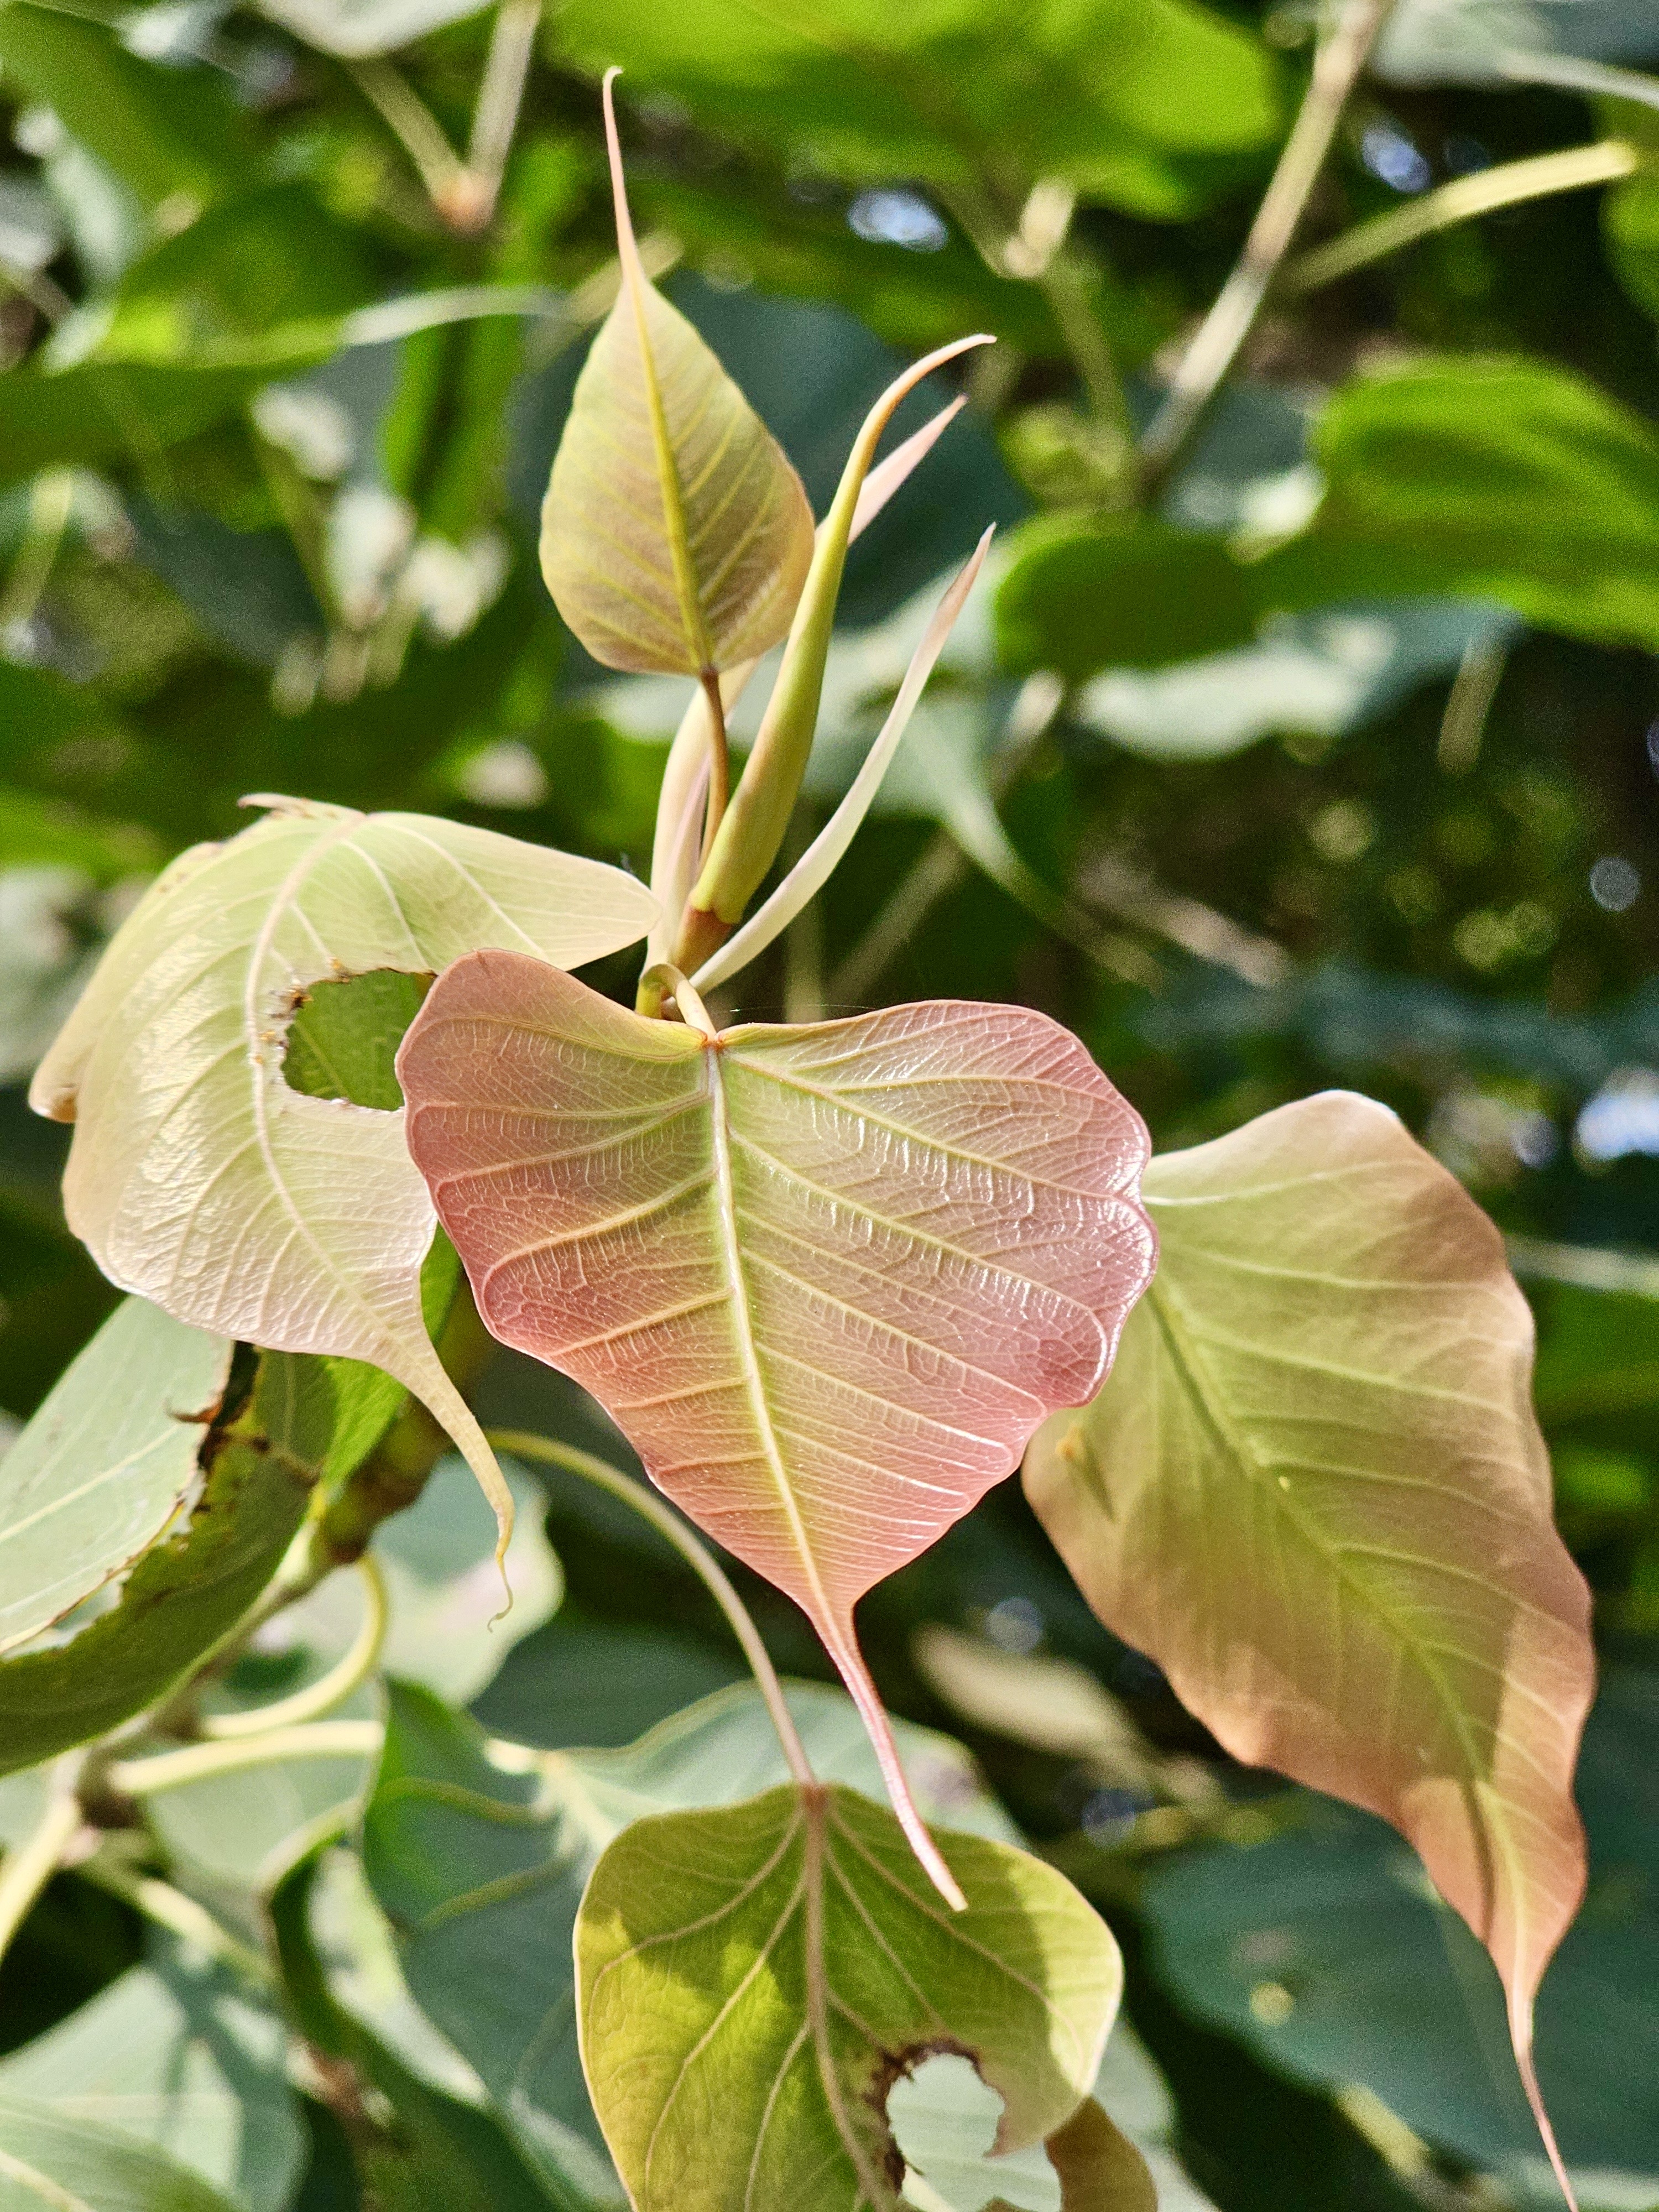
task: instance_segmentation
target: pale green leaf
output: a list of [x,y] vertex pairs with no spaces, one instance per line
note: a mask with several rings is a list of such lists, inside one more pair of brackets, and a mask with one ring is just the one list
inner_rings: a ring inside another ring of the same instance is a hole
[[922,2212],[1156,2212],[1157,2198],[1145,2160],[1091,2098],[1048,2142],[1009,2153],[996,2149],[1003,2101],[960,2053],[942,2052],[927,2057],[895,2083],[887,2099],[887,2119],[906,2167],[902,2201]]
[[0,1463],[0,1652],[26,1642],[106,1584],[160,1536],[198,1480],[198,1452],[228,1377],[231,1343],[181,1323],[141,1299],[131,1297],[119,1307],[70,1366]]
[[[344,1362],[319,1385],[295,1376],[294,1369],[312,1364],[285,1354],[268,1354],[261,1364],[251,1404],[228,1432],[211,1434],[203,1479],[188,1512],[141,1556],[124,1581],[118,1601],[63,1640],[0,1660],[0,1773],[27,1766],[113,1728],[164,1697],[235,1624],[274,1574],[298,1528],[313,1485],[337,1450],[324,1409],[332,1407],[341,1431],[360,1431]],[[372,1370],[357,1370],[355,1376],[374,1382]]]
[[885,2098],[900,2074],[943,2048],[963,2053],[1003,2101],[998,2148],[1017,2152],[1059,2131],[1091,2090],[1121,1988],[1116,1944],[1091,1908],[1053,1869],[1008,1846],[945,1833],[938,1840],[968,1904],[957,1914],[940,1908],[892,1814],[842,1788],[783,1787],[728,1808],[656,1816],[631,1825],[599,1862],[584,1897],[575,1937],[580,2044],[596,2112],[638,2212],[724,2212],[790,2203],[804,2212],[886,2212],[897,2203]]
[[593,657],[615,668],[700,676],[755,659],[784,635],[812,556],[813,521],[800,480],[774,439],[693,326],[651,285],[640,260],[630,225],[608,77],[604,98],[623,285],[580,374],[550,480],[542,520],[541,562],[548,587],[564,619]]
[[49,2104],[7,2095],[0,2097],[0,2212],[232,2212],[225,2198],[191,2172],[132,2136],[88,2121],[65,2117]]
[[1085,1595],[1109,1626],[1163,1666],[1177,1693],[1237,1758],[1278,1769],[1387,1817],[1418,1847],[1439,1890],[1487,1945],[1503,1976],[1515,2049],[1531,2095],[1531,2012],[1537,1985],[1584,1889],[1583,1843],[1571,1782],[1592,1680],[1588,1592],[1553,1526],[1548,1462],[1529,1401],[1532,1322],[1492,1223],[1385,1109],[1351,1094],[1328,1093],[1273,1112],[1216,1142],[1154,1160],[1144,1184],[1162,1247],[1154,1284],[1127,1326],[1115,1373],[1090,1409],[1047,1424],[1027,1457],[1026,1489]]
[[375,969],[430,974],[483,944],[507,946],[573,965],[615,950],[643,933],[655,908],[648,893],[617,870],[452,822],[288,802],[226,845],[197,847],[172,864],[118,934],[31,1088],[35,1109],[77,1124],[64,1188],[69,1219],[108,1276],[186,1322],[270,1348],[346,1356],[382,1368],[418,1395],[454,1437],[505,1522],[508,1496],[480,1431],[437,1358],[421,1317],[420,1269],[435,1225],[429,1200],[404,1148],[401,1115],[300,1094],[283,1079],[283,1042],[297,1001],[311,985]]
[[155,1939],[149,1963],[131,1968],[59,2024],[0,2063],[0,2096],[38,2099],[66,2120],[100,2123],[143,2139],[193,2171],[246,2212],[284,2212],[302,2162],[305,2140],[286,2075],[287,2029],[281,2016],[223,1966],[209,1964],[167,1937]]

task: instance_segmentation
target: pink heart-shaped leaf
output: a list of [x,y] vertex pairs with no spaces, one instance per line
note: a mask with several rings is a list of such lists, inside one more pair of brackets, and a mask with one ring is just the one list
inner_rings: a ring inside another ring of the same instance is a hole
[[1012,1469],[1048,1411],[1086,1402],[1103,1381],[1126,1315],[1151,1276],[1156,1242],[1137,1192],[1149,1147],[1144,1127],[1069,1033],[1023,1008],[941,1000],[813,1026],[740,1026],[713,1038],[675,1022],[642,1019],[533,957],[486,951],[459,959],[434,986],[398,1055],[410,1145],[494,1334],[577,1379],[615,1418],[657,1483],[706,1530],[793,1597],[811,1618],[869,1726],[899,1817],[946,1895],[955,1890],[908,1800],[886,1723],[854,1636],[853,1606],[872,1585],[917,1555]]

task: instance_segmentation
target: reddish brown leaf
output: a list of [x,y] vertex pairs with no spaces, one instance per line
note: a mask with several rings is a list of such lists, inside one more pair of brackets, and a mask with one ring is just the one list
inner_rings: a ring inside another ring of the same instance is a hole
[[741,1026],[716,1037],[627,1012],[549,965],[526,957],[485,951],[460,960],[439,980],[398,1055],[410,1145],[495,1334],[575,1377],[613,1414],[656,1481],[704,1528],[808,1612],[864,1715],[902,1819],[946,1894],[952,1887],[908,1802],[884,1715],[855,1643],[852,1607],[873,1584],[913,1558],[1009,1472],[1046,1411],[1085,1401],[1103,1380],[1125,1316],[1151,1273],[1154,1242],[1137,1199],[1145,1128],[1072,1037],[1044,1016],[1019,1008],[939,1001],[811,1027]]

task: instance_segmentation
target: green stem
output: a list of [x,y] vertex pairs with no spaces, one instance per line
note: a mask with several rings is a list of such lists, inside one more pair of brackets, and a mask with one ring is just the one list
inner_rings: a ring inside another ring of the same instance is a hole
[[388,1618],[385,1583],[377,1563],[366,1553],[356,1563],[365,1600],[364,1617],[351,1645],[335,1667],[313,1683],[278,1702],[246,1712],[206,1716],[199,1724],[202,1738],[223,1741],[252,1739],[273,1729],[292,1728],[322,1717],[353,1693],[374,1671],[383,1646]]
[[1141,447],[1142,467],[1153,483],[1168,475],[1235,362],[1295,235],[1329,153],[1344,107],[1389,9],[1390,0],[1340,0],[1333,24],[1319,40],[1309,88],[1246,241],[1241,258],[1188,346]]
[[803,1786],[814,1786],[816,1778],[769,1656],[755,1623],[722,1568],[684,1520],[645,1486],[592,1454],[525,1431],[492,1431],[488,1438],[497,1451],[562,1468],[591,1483],[629,1505],[668,1540],[692,1567],[720,1607],[741,1645],[769,1711],[791,1771]]
[[8,1853],[0,1866],[0,1957],[3,1957],[24,1921],[61,1863],[65,1849],[84,1823],[77,1790],[83,1756],[76,1752],[60,1759],[55,1766],[47,1803],[33,1831],[17,1849]]
[[1607,140],[1500,165],[1450,182],[1411,204],[1363,223],[1301,256],[1285,270],[1279,288],[1285,296],[1300,297],[1396,252],[1422,238],[1484,214],[1537,198],[1619,180],[1633,173],[1641,164],[1637,149],[1617,140]]
[[383,1732],[378,1721],[336,1720],[267,1729],[259,1735],[230,1741],[210,1741],[159,1754],[111,1762],[102,1777],[118,1795],[139,1799],[222,1774],[294,1758],[356,1758],[374,1756],[380,1747]]
[[471,193],[466,228],[482,231],[493,218],[517,124],[541,15],[541,0],[503,0],[497,13],[474,113],[465,169]]
[[269,1986],[274,1978],[269,1964],[259,1952],[238,1939],[198,1901],[158,1877],[139,1875],[102,1852],[89,1858],[78,1871],[105,1891],[129,1903],[157,1924],[218,1958],[262,1986]]
[[45,592],[65,535],[73,509],[75,479],[71,469],[52,469],[37,475],[31,489],[27,531],[0,598],[0,635],[30,622]]
[[408,82],[390,63],[377,58],[345,63],[346,70],[409,155],[435,210],[448,222],[459,204],[469,199],[470,174],[435,118]]

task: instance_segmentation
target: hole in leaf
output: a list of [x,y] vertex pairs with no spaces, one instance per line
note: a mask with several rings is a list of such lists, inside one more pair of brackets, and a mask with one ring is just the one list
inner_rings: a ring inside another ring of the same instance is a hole
[[919,2212],[987,2212],[994,2204],[1013,2212],[1063,2212],[1061,2182],[1042,2143],[1006,2155],[992,2155],[1005,2104],[1002,2096],[983,2080],[969,2057],[949,2051],[931,2055],[894,2082],[885,2105],[889,2124],[905,2163],[903,2200]]
[[404,1103],[393,1066],[398,1048],[434,980],[432,975],[379,969],[312,986],[299,1001],[288,1035],[283,1073],[291,1088],[310,1096],[343,1100],[365,1107],[395,1112]]

